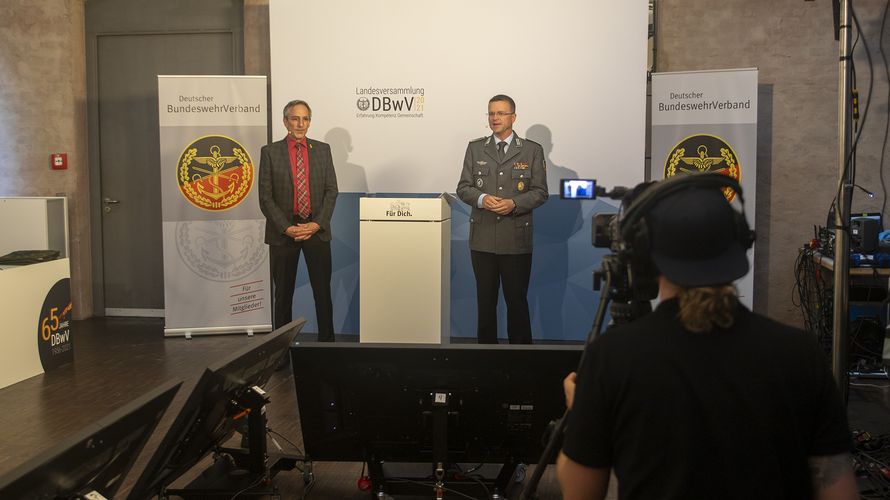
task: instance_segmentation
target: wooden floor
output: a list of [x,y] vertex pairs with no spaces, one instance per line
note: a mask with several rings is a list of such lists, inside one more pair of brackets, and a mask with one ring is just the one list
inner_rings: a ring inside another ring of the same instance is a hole
[[[64,438],[167,380],[180,378],[184,383],[118,493],[117,498],[125,498],[153,451],[157,447],[206,366],[250,342],[257,341],[263,337],[248,338],[244,335],[224,335],[196,337],[190,340],[182,338],[164,338],[162,319],[94,318],[74,323],[73,330],[75,361],[69,365],[0,390],[0,424],[0,475],[8,471]],[[288,369],[276,372],[265,388],[271,399],[267,415],[269,427],[297,446],[303,447],[293,377]],[[309,499],[367,499],[370,495],[355,486],[362,469],[362,463],[314,462],[315,481]],[[285,498],[301,498],[303,491],[303,477],[296,471],[279,473],[275,481]],[[544,475],[538,491],[540,500],[560,498],[552,466]],[[297,453],[286,440],[276,437],[276,441],[288,452]]]
[[[182,387],[118,493],[118,498],[124,498],[168,428],[205,367],[236,349],[259,339],[238,335],[203,336],[189,340],[182,338],[164,338],[162,319],[95,318],[74,323],[75,361],[70,365],[0,390],[0,459],[0,474],[5,473],[65,437],[100,418],[165,381],[172,379],[184,380]],[[874,434],[890,433],[890,390],[885,382],[864,381],[850,392],[850,427],[868,430]],[[302,444],[293,378],[289,369],[276,372],[266,387],[272,402],[268,409],[269,427],[297,446]],[[308,497],[319,499],[367,499],[370,494],[359,491],[355,485],[363,467],[361,463],[316,463],[314,469],[316,482]],[[280,473],[275,480],[285,498],[301,498],[303,491],[303,478],[297,471]],[[552,467],[548,467],[537,492],[541,500],[561,498]],[[275,438],[285,451],[296,452],[285,439]],[[609,498],[615,498],[613,487]]]

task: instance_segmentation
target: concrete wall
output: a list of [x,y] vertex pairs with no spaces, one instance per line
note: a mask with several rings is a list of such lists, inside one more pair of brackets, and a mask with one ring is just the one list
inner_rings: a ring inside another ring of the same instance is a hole
[[[84,0],[4,0],[0,5],[0,196],[53,196],[63,194],[68,197],[72,287],[75,319],[91,316],[92,310],[89,211],[89,173],[87,148],[84,16]],[[50,169],[49,154],[64,151],[68,154],[68,171],[54,171]]]
[[[801,313],[792,301],[795,286],[794,263],[800,247],[814,237],[813,225],[825,225],[828,210],[837,189],[838,169],[838,134],[837,119],[838,43],[834,40],[831,2],[755,0],[657,0],[657,72],[742,67],[758,67],[760,82],[760,132],[758,136],[757,238],[757,264],[755,268],[756,309],[786,323],[802,324]],[[859,189],[853,196],[854,211],[880,211],[884,197],[878,170],[887,115],[887,86],[884,66],[877,52],[884,1],[859,0],[854,3],[878,73],[872,103],[858,154],[857,183],[878,194],[871,200]],[[869,77],[861,41],[856,50],[856,65],[861,98],[864,107]]]
[[[244,75],[267,76],[267,109],[271,109],[271,61],[269,37],[269,9],[268,0],[244,0]],[[268,139],[271,143],[272,120],[278,116],[274,111],[269,114],[267,126],[269,131]]]

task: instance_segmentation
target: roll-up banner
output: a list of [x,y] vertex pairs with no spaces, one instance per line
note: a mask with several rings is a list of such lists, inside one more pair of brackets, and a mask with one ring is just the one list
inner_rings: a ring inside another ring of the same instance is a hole
[[[756,196],[757,96],[758,69],[729,69],[724,70],[660,73],[652,74],[651,118],[652,116],[650,178],[654,180],[697,172],[720,172],[737,180],[743,188],[745,214],[750,226],[754,228]],[[749,308],[753,306],[753,277],[754,247],[748,253],[751,269],[748,274],[737,282],[741,301]],[[735,194],[730,191],[725,193],[729,201],[734,202]]]
[[266,76],[158,76],[165,305],[165,336],[272,331],[268,249],[264,242],[264,218],[260,210],[256,186],[260,149],[267,141]]

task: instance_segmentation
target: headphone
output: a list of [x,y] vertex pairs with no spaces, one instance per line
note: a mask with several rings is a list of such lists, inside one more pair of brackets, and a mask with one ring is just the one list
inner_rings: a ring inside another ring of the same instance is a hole
[[746,250],[752,247],[755,240],[755,233],[750,227],[745,216],[743,191],[741,186],[735,179],[719,173],[708,172],[673,177],[657,182],[651,182],[639,185],[624,199],[623,204],[630,203],[619,222],[620,235],[623,242],[619,255],[628,263],[630,274],[631,286],[646,285],[655,289],[653,296],[657,295],[657,286],[655,280],[659,272],[649,256],[650,252],[649,229],[647,217],[654,206],[662,200],[678,192],[689,189],[717,189],[730,188],[736,193],[742,206],[741,211],[733,210],[733,223],[736,239]]

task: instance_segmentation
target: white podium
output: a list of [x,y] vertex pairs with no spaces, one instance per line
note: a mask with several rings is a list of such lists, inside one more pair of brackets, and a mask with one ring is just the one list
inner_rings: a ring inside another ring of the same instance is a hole
[[360,198],[360,222],[360,300],[359,335],[361,343],[420,343],[431,344],[448,343],[450,336],[450,267],[451,209],[444,198]]

